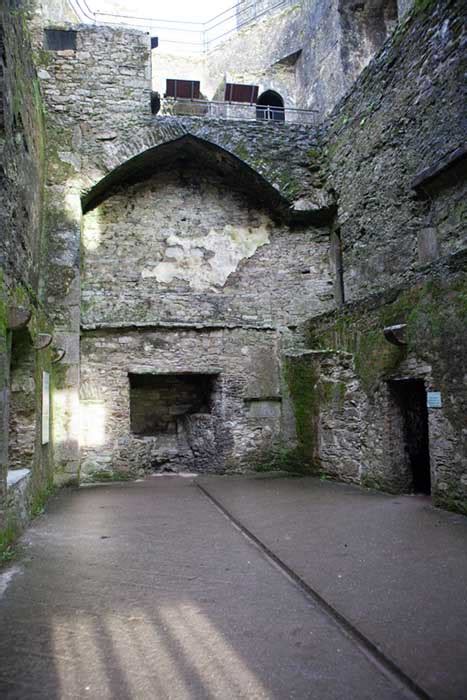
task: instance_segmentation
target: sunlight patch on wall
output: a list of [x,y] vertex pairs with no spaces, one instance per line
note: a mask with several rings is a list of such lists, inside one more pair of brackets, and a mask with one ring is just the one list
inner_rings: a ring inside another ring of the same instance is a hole
[[106,437],[106,409],[103,401],[81,401],[80,408],[80,446],[92,447],[104,445]]
[[77,389],[64,389],[62,390],[55,390],[52,395],[53,417],[53,432],[54,444],[58,445],[66,442],[77,441],[79,437],[79,429],[80,423],[79,410],[79,399]]
[[99,209],[95,209],[92,211],[87,213],[83,219],[82,242],[83,246],[86,251],[94,251],[99,248],[101,241],[101,233],[100,214]]

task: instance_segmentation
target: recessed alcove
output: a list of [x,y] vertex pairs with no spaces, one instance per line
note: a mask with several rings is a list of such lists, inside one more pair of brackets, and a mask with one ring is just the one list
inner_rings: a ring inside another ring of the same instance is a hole
[[192,373],[182,374],[145,374],[129,373],[130,391],[130,416],[131,432],[136,435],[150,436],[164,433],[177,434],[180,417],[192,414],[210,414],[212,409],[212,397],[216,375]]

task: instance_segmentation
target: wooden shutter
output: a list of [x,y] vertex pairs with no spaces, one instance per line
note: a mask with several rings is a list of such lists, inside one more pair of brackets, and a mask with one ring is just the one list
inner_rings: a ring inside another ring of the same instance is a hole
[[230,102],[240,102],[252,104],[256,103],[258,95],[258,86],[252,85],[248,85],[227,83],[225,89],[225,101]]
[[166,92],[165,96],[168,97],[190,99],[200,99],[200,81],[183,80],[173,79],[166,79]]

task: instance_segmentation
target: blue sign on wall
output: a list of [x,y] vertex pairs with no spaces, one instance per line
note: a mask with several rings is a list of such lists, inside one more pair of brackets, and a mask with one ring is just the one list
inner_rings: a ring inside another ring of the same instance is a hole
[[442,406],[441,392],[435,391],[431,391],[433,392],[427,392],[427,407],[430,408],[441,408]]

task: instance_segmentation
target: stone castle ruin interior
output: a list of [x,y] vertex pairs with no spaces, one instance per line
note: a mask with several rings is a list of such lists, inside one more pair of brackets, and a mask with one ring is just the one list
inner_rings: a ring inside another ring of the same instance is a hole
[[393,493],[425,492],[438,507],[467,514],[467,480],[465,108],[462,86],[465,8],[460,0],[320,0],[239,2],[235,28],[219,39],[208,35],[200,52],[178,52],[150,31],[82,15],[76,3],[63,0],[4,1],[0,15],[0,534],[4,543],[15,537],[55,485],[73,485],[100,477],[136,476],[161,471],[229,474],[269,468],[319,475]]

